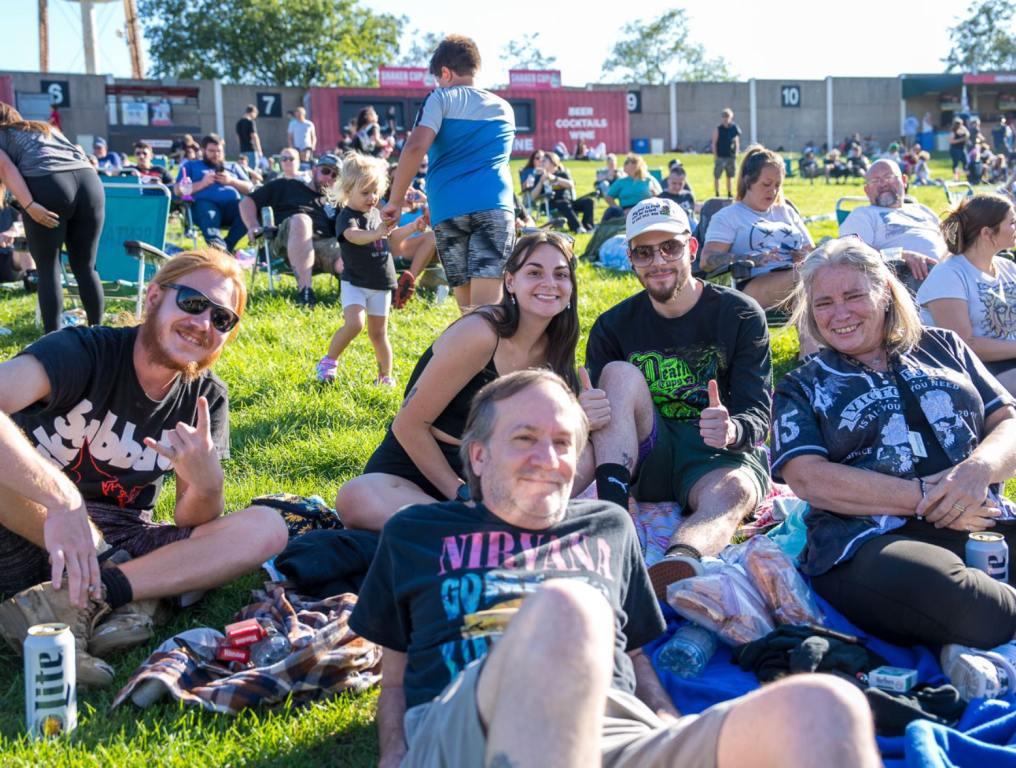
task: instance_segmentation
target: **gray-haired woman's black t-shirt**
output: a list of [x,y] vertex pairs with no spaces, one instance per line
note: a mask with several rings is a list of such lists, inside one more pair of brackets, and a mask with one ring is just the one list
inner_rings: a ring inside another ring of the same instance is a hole
[[23,177],[40,177],[51,173],[93,168],[82,150],[72,143],[57,128],[52,128],[49,135],[42,132],[18,130],[7,128],[0,130],[0,149],[9,155]]

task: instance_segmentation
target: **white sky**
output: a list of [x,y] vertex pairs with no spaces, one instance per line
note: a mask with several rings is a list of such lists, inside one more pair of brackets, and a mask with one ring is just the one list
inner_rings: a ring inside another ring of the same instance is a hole
[[[903,73],[939,72],[949,47],[948,28],[966,4],[933,0],[911,8],[878,0],[790,0],[759,3],[707,2],[688,3],[693,37],[704,45],[709,56],[724,55],[738,77],[816,79],[832,76],[893,76]],[[507,82],[507,67],[499,58],[508,41],[538,32],[542,53],[555,55],[565,85],[579,86],[600,80],[600,68],[625,20],[621,11],[606,16],[597,10],[607,3],[550,2],[534,0],[505,0],[501,16],[492,13],[492,0],[461,2],[446,0],[368,0],[362,4],[375,10],[408,16],[407,30],[458,32],[474,37],[487,63],[479,79],[482,85]],[[0,47],[0,70],[38,70],[37,0],[0,0],[0,25],[3,29],[3,43]],[[49,0],[51,72],[84,72],[79,5],[69,0]],[[99,71],[129,77],[130,68],[125,39],[116,34],[123,26],[123,7],[121,1],[95,3],[96,27],[99,33]],[[639,0],[637,18],[651,19],[675,4],[661,0]],[[883,29],[879,43],[872,45],[860,39],[866,30]],[[893,24],[894,34],[885,34],[886,22]]]

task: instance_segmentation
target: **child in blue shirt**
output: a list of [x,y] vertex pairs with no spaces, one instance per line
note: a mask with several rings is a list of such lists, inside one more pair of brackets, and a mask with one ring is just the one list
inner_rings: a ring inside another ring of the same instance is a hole
[[453,34],[442,41],[431,58],[430,70],[440,85],[424,101],[411,134],[402,151],[389,198],[382,214],[389,227],[398,221],[401,203],[425,155],[428,159],[427,186],[431,220],[440,258],[461,309],[500,301],[503,269],[514,245],[515,229],[512,181],[508,165],[515,135],[514,113],[509,103],[494,94],[474,86],[475,75],[480,66],[480,55],[472,39]]

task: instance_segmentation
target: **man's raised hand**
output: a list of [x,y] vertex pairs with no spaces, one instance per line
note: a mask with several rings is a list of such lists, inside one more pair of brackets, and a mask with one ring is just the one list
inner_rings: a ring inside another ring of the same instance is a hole
[[610,403],[604,390],[593,387],[586,367],[579,367],[578,372],[581,388],[579,396],[579,402],[585,413],[589,422],[590,431],[595,431],[602,428],[608,424],[611,416]]
[[726,448],[734,439],[736,435],[736,425],[731,420],[727,410],[720,400],[718,385],[716,379],[712,379],[708,382],[709,406],[701,411],[699,423],[700,434],[705,444],[716,449]]
[[175,428],[166,432],[164,442],[157,442],[151,438],[145,438],[145,445],[170,461],[178,477],[193,487],[205,493],[214,493],[221,490],[222,480],[222,472],[211,435],[208,399],[202,396],[198,398],[197,411],[197,421],[194,427],[179,421]]

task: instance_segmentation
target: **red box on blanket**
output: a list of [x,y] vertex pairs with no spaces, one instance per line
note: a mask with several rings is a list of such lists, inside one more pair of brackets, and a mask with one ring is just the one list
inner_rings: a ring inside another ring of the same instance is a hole
[[266,633],[264,629],[256,619],[248,619],[243,621],[237,622],[230,624],[225,627],[225,632],[227,643],[235,648],[241,648],[251,645],[264,638]]
[[221,644],[216,651],[216,659],[226,662],[237,662],[243,664],[249,663],[250,658],[250,652],[248,648],[244,647],[237,648],[227,644]]

